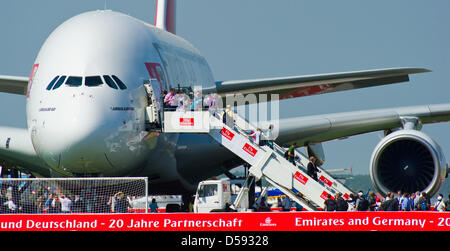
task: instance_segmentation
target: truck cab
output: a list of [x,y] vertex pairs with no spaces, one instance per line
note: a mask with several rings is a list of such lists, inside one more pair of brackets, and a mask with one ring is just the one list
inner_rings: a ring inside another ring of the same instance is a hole
[[219,180],[208,180],[200,182],[198,186],[197,191],[194,202],[194,212],[199,213],[208,213],[212,211],[224,211],[230,206],[231,202],[231,183],[229,179],[221,179]]

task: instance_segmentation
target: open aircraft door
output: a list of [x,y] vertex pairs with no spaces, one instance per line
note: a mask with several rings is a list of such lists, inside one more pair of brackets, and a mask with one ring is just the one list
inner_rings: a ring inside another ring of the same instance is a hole
[[157,79],[144,80],[144,86],[147,93],[148,103],[146,110],[146,120],[148,124],[147,128],[150,130],[161,130],[163,118],[163,114],[162,110],[163,106],[163,101],[161,98],[161,93],[160,84]]

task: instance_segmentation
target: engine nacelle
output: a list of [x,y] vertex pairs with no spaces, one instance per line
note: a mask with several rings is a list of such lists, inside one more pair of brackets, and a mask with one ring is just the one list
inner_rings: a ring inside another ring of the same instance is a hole
[[395,192],[399,191],[411,193],[418,191],[425,192],[431,196],[438,192],[446,177],[447,167],[446,161],[439,145],[427,135],[417,130],[399,130],[388,135],[379,142],[372,155],[370,165],[370,173],[371,179],[376,189],[381,193],[385,195],[389,191]]

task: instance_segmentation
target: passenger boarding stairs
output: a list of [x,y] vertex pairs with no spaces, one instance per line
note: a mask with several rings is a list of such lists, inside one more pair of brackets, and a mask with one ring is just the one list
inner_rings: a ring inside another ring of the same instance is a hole
[[352,191],[336,180],[324,170],[318,173],[318,182],[306,174],[306,166],[308,162],[308,158],[296,150],[296,154],[299,158],[296,167],[284,157],[285,149],[274,143],[274,150],[267,145],[259,146],[254,143],[243,130],[255,130],[257,129],[239,116],[234,114],[235,123],[233,129],[224,124],[217,114],[214,116],[207,111],[197,111],[195,112],[164,112],[164,123],[162,131],[168,133],[207,133],[222,145],[252,166],[249,170],[249,175],[253,176],[258,180],[263,178],[267,180],[270,184],[279,189],[291,199],[299,204],[309,211],[315,211],[324,207],[324,202],[329,194],[334,197],[337,192],[342,193],[344,198],[348,199]]

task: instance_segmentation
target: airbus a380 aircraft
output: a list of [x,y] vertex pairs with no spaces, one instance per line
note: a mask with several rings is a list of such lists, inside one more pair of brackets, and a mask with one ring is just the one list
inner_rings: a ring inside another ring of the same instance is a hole
[[[175,0],[158,0],[154,26],[124,14],[112,11],[93,11],[78,15],[61,24],[45,41],[32,67],[30,77],[0,76],[0,92],[25,95],[28,129],[0,127],[0,159],[24,167],[36,175],[52,177],[77,176],[149,176],[152,192],[167,193],[192,192],[199,181],[240,165],[242,161],[207,135],[195,134],[147,134],[145,126],[145,108],[147,104],[147,95],[143,86],[144,80],[155,79],[159,82],[160,91],[176,88],[192,88],[199,85],[206,91],[222,95],[233,94],[279,94],[280,100],[408,81],[409,75],[429,71],[421,68],[399,68],[330,74],[215,82],[207,62],[193,45],[175,34]],[[443,183],[448,171],[445,159],[438,144],[419,130],[423,124],[450,120],[450,104],[431,105],[362,111],[280,119],[277,143],[284,146],[296,141],[298,146],[305,146],[330,140],[370,132],[383,130],[390,133],[377,145],[372,157],[371,176],[374,184],[380,191],[395,190],[436,192]]]

